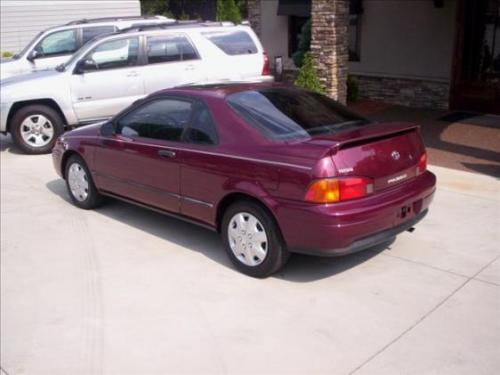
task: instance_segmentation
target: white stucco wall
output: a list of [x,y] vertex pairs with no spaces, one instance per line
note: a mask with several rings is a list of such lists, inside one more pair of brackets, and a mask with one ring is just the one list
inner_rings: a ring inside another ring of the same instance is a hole
[[[444,8],[435,8],[432,0],[365,0],[361,24],[360,48],[361,62],[349,62],[349,72],[367,75],[427,79],[441,81],[449,81],[451,73],[455,28],[456,0],[444,0]],[[261,40],[272,62],[275,56],[284,56],[286,68],[294,65],[288,57],[288,16],[277,16],[278,0],[261,0]]]
[[140,0],[0,0],[0,51],[18,52],[39,32],[49,27],[63,24],[77,19],[120,16],[140,16]]

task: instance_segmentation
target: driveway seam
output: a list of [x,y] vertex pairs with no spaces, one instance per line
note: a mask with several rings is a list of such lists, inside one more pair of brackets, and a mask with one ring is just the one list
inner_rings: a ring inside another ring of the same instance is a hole
[[413,324],[384,346],[369,357],[358,366],[348,373],[350,375],[355,373],[378,356],[391,346],[397,342],[405,335],[411,331],[429,316],[446,302],[467,284],[472,280],[476,281],[475,278],[478,275],[498,259],[500,258],[500,255],[497,255],[494,259],[489,262],[473,275],[474,276],[469,277],[440,302],[430,310],[426,313]]

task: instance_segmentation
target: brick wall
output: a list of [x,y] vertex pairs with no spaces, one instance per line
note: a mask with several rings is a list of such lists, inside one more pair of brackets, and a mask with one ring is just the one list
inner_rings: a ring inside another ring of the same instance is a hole
[[359,87],[359,94],[361,99],[367,99],[418,108],[443,109],[445,110],[449,108],[449,98],[450,84],[446,82],[441,82],[417,79],[366,76],[351,74],[351,76],[357,80]]
[[261,33],[261,0],[247,0],[248,19],[252,27],[256,34],[260,37]]

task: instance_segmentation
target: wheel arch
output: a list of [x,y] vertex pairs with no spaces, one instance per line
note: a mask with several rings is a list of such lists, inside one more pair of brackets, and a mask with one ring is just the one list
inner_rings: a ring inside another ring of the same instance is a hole
[[6,131],[10,133],[11,122],[16,112],[25,107],[31,105],[44,105],[56,111],[60,115],[62,120],[64,124],[67,124],[67,120],[65,116],[60,107],[55,100],[48,98],[43,98],[45,99],[40,99],[26,100],[15,102],[11,107],[7,118],[7,122]]
[[267,202],[265,202],[265,199],[243,192],[236,191],[228,194],[217,204],[216,211],[216,221],[215,221],[217,232],[221,234],[221,229],[222,221],[225,212],[230,206],[236,202],[241,201],[250,201],[257,204],[267,212],[275,223],[281,232],[281,229],[274,213]]

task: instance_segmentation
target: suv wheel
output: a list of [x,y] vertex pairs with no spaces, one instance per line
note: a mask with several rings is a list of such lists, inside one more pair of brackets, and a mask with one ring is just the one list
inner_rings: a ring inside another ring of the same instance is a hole
[[29,105],[18,110],[13,116],[10,130],[14,143],[24,152],[30,154],[38,154],[49,153],[52,149],[58,136],[63,133],[64,129],[63,122],[60,115],[50,107],[42,105]]
[[276,272],[284,266],[289,257],[289,253],[286,249],[278,227],[273,218],[259,205],[251,201],[242,201],[234,204],[227,209],[224,215],[221,228],[221,232],[226,251],[234,265],[242,272],[253,277],[264,278]]
[[84,209],[92,209],[98,206],[102,203],[103,199],[102,195],[98,191],[93,181],[90,173],[85,163],[81,157],[77,155],[71,155],[67,162],[65,169],[65,174],[67,189],[73,203],[78,207]]

